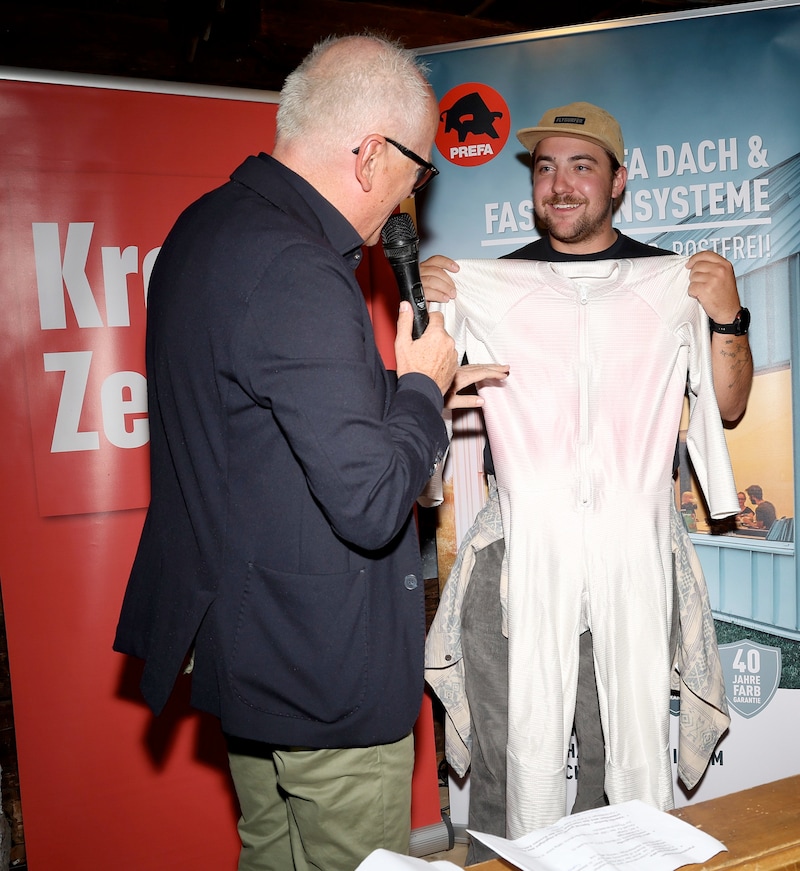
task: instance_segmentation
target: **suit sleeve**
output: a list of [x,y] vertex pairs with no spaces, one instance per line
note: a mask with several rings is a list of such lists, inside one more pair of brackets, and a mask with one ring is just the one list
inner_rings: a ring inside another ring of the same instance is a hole
[[372,550],[385,546],[400,530],[447,446],[440,391],[430,377],[415,373],[401,377],[394,387],[379,358],[363,297],[353,275],[335,254],[320,257],[320,248],[297,245],[280,259],[288,265],[270,273],[252,293],[240,362],[241,381],[256,402],[270,408],[283,435],[303,469],[309,487],[337,534],[356,546]]
[[689,369],[689,395],[690,419],[686,442],[694,470],[706,498],[711,518],[722,519],[739,512],[737,492],[721,419],[713,384],[710,343],[710,331],[706,314],[697,302],[696,319],[691,326],[692,339],[690,346]]

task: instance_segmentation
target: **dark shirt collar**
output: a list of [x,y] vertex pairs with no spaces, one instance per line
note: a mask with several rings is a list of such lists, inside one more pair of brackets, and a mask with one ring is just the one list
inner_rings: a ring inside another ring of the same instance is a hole
[[587,254],[579,254],[560,252],[553,248],[548,234],[544,234],[542,237],[547,254],[543,259],[553,262],[570,261],[616,259],[619,249],[623,247],[624,238],[619,231],[615,229],[617,236],[613,244],[603,251]]
[[361,262],[363,241],[353,226],[341,213],[310,184],[299,175],[263,151],[257,156],[250,156],[231,174],[231,179],[248,187],[278,208],[293,217],[324,237],[354,270]]

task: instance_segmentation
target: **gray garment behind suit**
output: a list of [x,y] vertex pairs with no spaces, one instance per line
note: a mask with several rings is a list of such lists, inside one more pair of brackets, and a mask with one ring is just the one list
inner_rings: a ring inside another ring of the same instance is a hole
[[[470,706],[472,736],[470,780],[469,829],[506,837],[506,752],[508,725],[508,643],[503,634],[499,584],[506,543],[501,539],[476,552],[475,564],[464,597],[461,622],[466,694]],[[575,722],[579,751],[577,790],[573,813],[607,804],[604,788],[605,755],[593,663],[591,632],[581,634]],[[482,862],[497,857],[495,853],[479,841],[471,840],[467,856],[467,864]]]

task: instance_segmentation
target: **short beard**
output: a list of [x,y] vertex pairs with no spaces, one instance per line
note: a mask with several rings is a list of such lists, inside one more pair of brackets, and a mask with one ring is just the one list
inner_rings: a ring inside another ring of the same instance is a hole
[[[604,232],[606,224],[611,207],[608,211],[598,217],[585,214],[573,224],[571,229],[568,233],[554,228],[551,223],[545,210],[535,212],[536,225],[539,230],[547,232],[551,237],[564,244],[584,243],[600,235]],[[584,201],[576,201],[563,198],[552,198],[542,204],[545,206],[557,203],[562,204],[576,203],[583,204]]]

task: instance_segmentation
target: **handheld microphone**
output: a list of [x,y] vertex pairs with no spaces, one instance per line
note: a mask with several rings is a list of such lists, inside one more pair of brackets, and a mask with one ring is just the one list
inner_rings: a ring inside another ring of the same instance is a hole
[[384,252],[394,272],[401,298],[407,300],[412,304],[414,315],[412,334],[413,339],[419,338],[427,327],[429,318],[419,271],[418,244],[419,240],[413,220],[408,213],[398,213],[389,217],[381,232],[381,236]]

